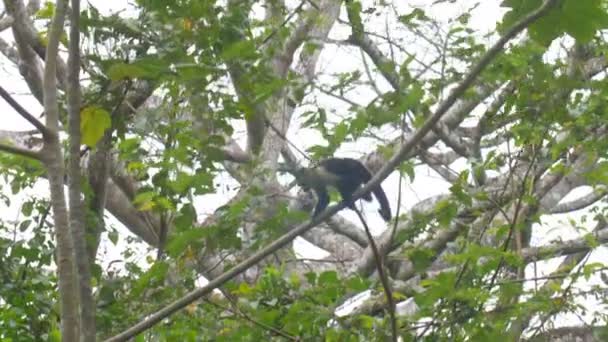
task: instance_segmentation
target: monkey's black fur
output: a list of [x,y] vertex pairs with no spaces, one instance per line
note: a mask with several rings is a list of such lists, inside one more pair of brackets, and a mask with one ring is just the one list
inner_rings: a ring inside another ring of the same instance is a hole
[[[328,206],[330,200],[327,188],[329,186],[335,187],[340,192],[342,199],[350,209],[355,210],[354,201],[352,201],[352,196],[357,189],[362,185],[368,182],[372,177],[369,171],[362,163],[357,160],[349,158],[329,158],[320,162],[317,167],[299,169],[296,173],[296,178],[299,185],[305,190],[313,189],[317,196],[318,200],[313,213],[314,218]],[[385,221],[389,221],[392,216],[390,206],[384,191],[380,185],[372,190],[380,206],[379,213]],[[372,200],[371,194],[367,193],[362,198],[368,202]]]

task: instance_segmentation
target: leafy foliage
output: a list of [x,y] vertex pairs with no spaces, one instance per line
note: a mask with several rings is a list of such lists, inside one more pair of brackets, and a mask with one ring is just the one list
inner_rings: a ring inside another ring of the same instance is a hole
[[[312,1],[284,7],[276,1],[185,1],[136,0],[134,13],[103,14],[91,4],[82,14],[83,65],[89,81],[84,88],[81,132],[91,158],[109,143],[110,183],[108,215],[99,214],[100,225],[88,223],[90,236],[105,234],[93,266],[98,336],[104,338],[123,331],[146,316],[249,257],[309,217],[291,204],[302,200],[275,175],[277,160],[262,160],[284,148],[306,150],[312,160],[355,151],[385,162],[426,120],[488,50],[488,43],[497,40],[493,32],[485,37],[473,28],[473,7],[442,21],[420,8],[404,10],[395,3],[349,1],[344,8],[350,25],[342,25],[327,40],[322,33],[330,12],[316,12]],[[598,232],[588,229],[592,219],[601,224],[606,212],[605,200],[584,205],[588,217],[568,218],[566,228],[576,228],[580,242],[535,249],[546,220],[572,189],[584,185],[604,195],[608,184],[607,95],[605,57],[608,48],[602,34],[608,23],[605,1],[562,0],[526,30],[531,39],[515,40],[475,77],[476,81],[396,169],[400,184],[390,188],[391,201],[401,192],[398,221],[390,223],[379,238],[388,254],[382,260],[390,279],[380,279],[366,239],[354,225],[338,221],[311,231],[303,237],[325,249],[329,257],[303,258],[291,248],[280,249],[208,296],[194,302],[138,336],[134,340],[241,341],[281,340],[372,341],[391,339],[391,317],[382,280],[389,281],[401,310],[414,302],[415,310],[397,316],[398,333],[404,341],[536,339],[560,314],[587,314],[588,308],[578,302],[584,296],[596,296],[598,305],[605,305],[605,280],[584,293],[575,291],[577,282],[596,280],[606,269],[603,263],[589,262],[588,252],[607,243]],[[47,174],[43,163],[2,151],[0,169],[4,183],[0,198],[4,206],[20,204],[19,219],[0,221],[0,340],[60,340],[54,256],[48,201],[26,194]],[[504,0],[505,13],[497,27],[501,34],[544,2],[540,0]],[[536,273],[536,263],[562,254],[564,262],[546,279]],[[230,147],[241,144],[244,130],[248,137],[264,136],[262,148],[248,141],[243,162]],[[37,22],[47,26],[56,8],[49,2],[36,12]],[[287,125],[295,121],[316,139],[293,139]],[[93,216],[98,193],[87,183],[87,213]],[[386,16],[396,28],[379,34],[374,20]],[[599,336],[606,321],[606,312],[592,314]],[[401,189],[404,179],[429,193]],[[264,146],[273,139],[290,141],[282,146]],[[235,195],[227,203],[219,203],[218,196]],[[99,170],[82,169],[88,180]],[[285,125],[271,128],[271,118]],[[430,193],[439,186],[442,194]]]
[[[57,324],[58,312],[56,305],[56,279],[50,268],[53,261],[54,245],[45,222],[48,212],[48,203],[41,200],[32,199],[24,203],[22,210],[23,220],[17,226],[0,221],[0,274],[2,281],[0,285],[0,327],[2,339],[18,341],[23,340],[26,336],[32,339],[49,340],[58,340],[59,333]],[[9,236],[28,236],[29,238],[10,239]]]

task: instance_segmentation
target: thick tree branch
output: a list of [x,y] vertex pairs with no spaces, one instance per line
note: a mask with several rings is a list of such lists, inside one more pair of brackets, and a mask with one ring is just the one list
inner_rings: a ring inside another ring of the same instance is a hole
[[10,61],[14,64],[17,65],[19,64],[19,52],[5,40],[0,38],[0,53],[1,53]]
[[14,21],[14,20],[12,16],[7,16],[1,19],[0,20],[0,32],[1,32],[11,27]]
[[[566,255],[589,251],[594,248],[590,244],[589,239],[585,237],[546,245],[537,247],[529,247],[522,250],[522,257],[527,262],[555,257],[561,255]],[[599,245],[608,243],[608,230],[603,229],[592,235]]]
[[59,39],[63,31],[66,7],[65,1],[57,0],[55,11],[49,30],[46,61],[47,61],[44,72],[44,105],[46,116],[46,126],[52,133],[45,137],[43,151],[44,161],[47,168],[51,197],[51,202],[55,227],[57,266],[61,315],[61,330],[62,338],[67,341],[79,341],[80,327],[79,300],[76,277],[73,245],[64,191],[64,171],[63,158],[59,136],[59,112],[57,94],[56,66],[57,64]]
[[85,341],[96,341],[96,307],[92,292],[91,265],[94,265],[94,259],[89,261],[89,253],[87,249],[87,235],[85,231],[85,207],[83,201],[82,180],[80,163],[81,159],[80,151],[81,143],[81,121],[80,110],[82,105],[79,73],[80,75],[80,0],[71,0],[69,43],[68,48],[68,70],[66,86],[68,121],[68,143],[69,147],[68,164],[69,220],[74,249],[74,258],[76,267],[80,300],[80,317],[81,321],[80,340]]
[[4,0],[7,11],[14,19],[12,27],[13,34],[20,57],[18,65],[21,75],[23,76],[34,96],[40,103],[43,103],[43,80],[41,63],[39,57],[30,45],[29,37],[26,31],[28,26],[28,18],[26,10],[22,0]]
[[[40,59],[46,59],[45,53],[46,55],[45,47],[40,37],[39,33],[36,29],[33,22],[29,16],[36,14],[31,12],[36,7],[25,6],[22,0],[4,0],[12,2],[11,10],[10,10],[14,17],[15,21],[15,25],[19,25],[18,29],[23,40],[23,42],[30,46]],[[59,83],[60,88],[65,89],[66,83],[67,67],[65,63],[62,59],[58,58],[57,61],[57,72],[56,76]]]

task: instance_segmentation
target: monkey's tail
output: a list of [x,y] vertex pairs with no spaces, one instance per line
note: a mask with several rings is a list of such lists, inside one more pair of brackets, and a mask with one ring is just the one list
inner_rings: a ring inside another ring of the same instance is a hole
[[374,195],[379,203],[380,204],[380,208],[378,211],[382,218],[386,221],[390,221],[392,217],[390,206],[387,198],[385,193],[380,185],[378,185],[373,191]]

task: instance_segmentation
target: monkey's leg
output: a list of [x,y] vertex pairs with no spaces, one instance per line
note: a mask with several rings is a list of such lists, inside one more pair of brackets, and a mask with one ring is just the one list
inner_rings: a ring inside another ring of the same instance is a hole
[[317,203],[313,212],[313,218],[317,216],[319,214],[328,206],[330,199],[329,195],[326,190],[316,190],[317,199]]
[[349,209],[353,210],[357,210],[356,209],[353,199],[352,201],[352,196],[358,187],[358,184],[350,182],[341,182],[337,187],[341,195],[343,201]]

